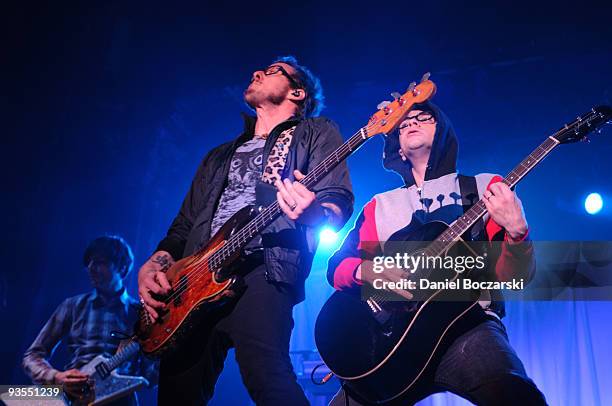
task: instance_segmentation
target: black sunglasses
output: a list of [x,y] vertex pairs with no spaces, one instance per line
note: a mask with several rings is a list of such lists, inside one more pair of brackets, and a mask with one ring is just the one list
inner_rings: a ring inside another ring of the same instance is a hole
[[303,86],[290,75],[282,66],[278,65],[272,65],[262,70],[264,74],[264,75],[268,76],[273,75],[279,73],[279,72],[289,80],[293,88],[302,88]]

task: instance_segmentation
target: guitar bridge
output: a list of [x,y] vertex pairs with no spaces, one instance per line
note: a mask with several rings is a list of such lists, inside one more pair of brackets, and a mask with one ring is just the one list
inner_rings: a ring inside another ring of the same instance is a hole
[[373,316],[378,323],[382,325],[386,323],[391,317],[391,313],[384,309],[376,300],[370,297],[366,299],[366,303],[369,307],[371,311]]

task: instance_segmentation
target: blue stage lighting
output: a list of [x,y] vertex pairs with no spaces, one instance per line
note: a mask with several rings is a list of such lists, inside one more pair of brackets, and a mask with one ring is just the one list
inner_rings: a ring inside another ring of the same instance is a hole
[[602,196],[598,193],[591,193],[586,197],[584,205],[586,210],[588,214],[594,215],[601,211],[603,205],[603,201]]
[[337,233],[332,230],[332,229],[325,227],[320,231],[319,235],[320,243],[325,245],[329,245],[334,244],[337,240]]

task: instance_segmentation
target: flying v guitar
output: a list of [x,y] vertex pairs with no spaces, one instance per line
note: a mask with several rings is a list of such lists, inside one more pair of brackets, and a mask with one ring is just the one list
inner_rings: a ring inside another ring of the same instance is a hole
[[118,374],[115,369],[117,368],[138,352],[140,348],[138,342],[134,341],[130,341],[127,345],[113,356],[109,358],[102,355],[96,357],[78,370],[88,375],[93,384],[93,391],[91,392],[88,400],[84,402],[66,399],[66,404],[73,406],[100,406],[121,398],[126,396],[150,384],[145,378],[138,376],[131,376]]

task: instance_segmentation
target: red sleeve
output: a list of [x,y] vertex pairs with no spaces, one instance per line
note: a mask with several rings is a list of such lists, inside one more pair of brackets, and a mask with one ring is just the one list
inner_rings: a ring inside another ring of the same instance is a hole
[[[493,241],[496,235],[504,229],[500,226],[489,216],[485,226],[487,237],[489,241]],[[491,180],[487,186],[487,191],[492,184],[503,181],[503,177],[496,175]]]
[[355,279],[355,272],[364,259],[370,259],[377,255],[381,254],[380,245],[377,232],[375,215],[376,201],[373,199],[366,204],[355,223],[355,225],[349,233],[343,243],[341,248],[330,258],[328,270],[328,278],[335,288],[339,290],[350,288],[362,283]]
[[[529,230],[518,240],[510,240],[504,229],[499,225],[489,216],[485,226],[487,237],[489,241],[500,241],[502,237],[499,234],[503,232],[503,239],[504,243],[501,244],[501,252],[496,264],[495,269],[498,281],[507,281],[517,277],[524,277],[531,279],[535,271],[535,262],[533,249],[533,245],[530,241]],[[487,191],[492,184],[502,181],[502,177],[497,175],[492,178],[487,187]]]

